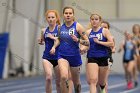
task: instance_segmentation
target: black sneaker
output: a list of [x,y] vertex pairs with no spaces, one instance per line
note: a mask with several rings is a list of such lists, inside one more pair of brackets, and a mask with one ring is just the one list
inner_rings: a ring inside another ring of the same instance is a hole
[[136,80],[134,83],[134,87],[137,87],[138,86],[138,82]]

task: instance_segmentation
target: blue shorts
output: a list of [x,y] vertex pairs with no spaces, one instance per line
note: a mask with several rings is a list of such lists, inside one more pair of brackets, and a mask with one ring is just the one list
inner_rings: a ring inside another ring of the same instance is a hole
[[58,55],[58,60],[62,58],[68,61],[70,66],[73,67],[77,67],[81,65],[82,64],[81,55],[72,56],[68,56]]

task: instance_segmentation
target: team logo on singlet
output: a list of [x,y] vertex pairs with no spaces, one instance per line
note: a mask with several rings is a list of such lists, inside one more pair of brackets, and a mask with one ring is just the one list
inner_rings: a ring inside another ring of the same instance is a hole
[[55,37],[57,37],[57,33],[53,33],[51,34]]
[[69,35],[74,35],[75,28],[74,30],[74,28],[70,28],[72,29],[69,29]]
[[51,34],[55,37],[57,37],[57,33],[52,33],[46,32],[45,34],[45,38],[50,36],[47,34]]
[[100,33],[93,35],[92,34],[88,37],[90,38],[94,38],[97,37],[99,39],[97,40],[102,40],[103,38],[103,34],[101,33]]
[[71,29],[62,29],[61,32],[62,35],[74,35],[74,33],[75,29],[73,28],[69,28]]

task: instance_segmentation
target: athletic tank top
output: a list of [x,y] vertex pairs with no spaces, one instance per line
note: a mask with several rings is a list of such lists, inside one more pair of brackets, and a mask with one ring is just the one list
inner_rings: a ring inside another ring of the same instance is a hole
[[135,52],[135,48],[133,43],[131,42],[133,41],[125,41],[124,50],[124,59],[127,60],[131,60],[129,59],[133,58]]
[[47,36],[49,32],[51,34],[55,36],[53,37],[58,37],[58,28],[57,24],[54,30],[55,31],[50,32],[49,29],[49,27],[47,27],[47,29],[45,31],[44,36],[45,46],[44,55],[48,56],[47,57],[47,59],[54,60],[58,59],[57,58],[58,52],[58,47],[56,48],[55,55],[51,55],[50,52],[51,49],[54,44],[54,40],[53,40],[48,37]]
[[98,44],[94,42],[93,38],[96,38],[94,37],[98,38],[99,42],[100,41],[106,42],[107,40],[103,35],[102,30],[103,32],[103,28],[100,28],[99,31],[95,32],[92,30],[91,31],[89,35],[90,47],[87,53],[87,56],[88,58],[93,57],[98,57],[96,58],[101,57],[108,57],[109,56],[108,51],[108,47]]
[[73,40],[71,37],[72,34],[76,36],[78,39],[80,36],[78,32],[77,33],[76,26],[77,22],[75,22],[69,27],[67,27],[65,23],[61,26],[60,31],[60,43],[59,50],[59,54],[65,56],[72,56],[79,55],[80,54],[79,49],[79,43],[74,41]]

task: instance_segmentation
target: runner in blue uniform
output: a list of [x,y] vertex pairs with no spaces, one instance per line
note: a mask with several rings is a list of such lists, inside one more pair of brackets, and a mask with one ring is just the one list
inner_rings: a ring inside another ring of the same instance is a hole
[[53,51],[52,47],[54,43],[54,41],[58,36],[58,27],[60,24],[60,20],[58,12],[55,10],[48,10],[45,14],[45,16],[49,26],[45,28],[42,29],[40,39],[39,37],[38,43],[42,45],[43,44],[45,43],[45,49],[43,55],[43,65],[45,73],[46,81],[46,93],[52,93],[52,80],[53,68],[54,70],[55,75],[56,87],[57,93],[61,93],[60,88],[60,74],[58,66],[58,46],[56,49],[55,54],[53,54],[54,49]]
[[113,41],[112,40],[112,36],[109,30],[101,27],[101,25],[102,19],[100,15],[96,14],[92,14],[90,17],[91,29],[87,30],[87,32],[89,39],[90,43],[90,47],[87,53],[87,62],[86,69],[87,81],[90,87],[90,93],[96,93],[97,91],[96,87],[97,83],[100,85],[100,92],[102,93],[106,93],[105,89],[106,83],[108,79],[108,69],[109,71],[108,64],[108,58],[109,56],[108,51],[108,47],[113,47],[114,45]]
[[[81,93],[80,73],[80,67],[82,64],[81,56],[80,54],[79,43],[87,46],[89,45],[89,41],[88,38],[85,33],[83,27],[79,23],[75,21],[74,16],[74,9],[71,7],[66,7],[63,9],[64,23],[60,29],[60,35],[59,40],[57,39],[54,45],[54,48],[60,43],[58,55],[58,63],[60,71],[61,79],[61,85],[62,93],[68,93],[69,87],[68,74],[71,73],[72,79],[74,86],[75,93]],[[80,38],[81,36],[81,40]]]
[[[112,53],[115,53],[115,45],[114,47],[110,47],[108,48],[109,58],[109,65],[112,66],[113,62]],[[109,22],[105,21],[102,21],[101,26],[101,27],[105,28],[109,30],[110,29],[110,25]],[[115,44],[114,36],[113,38],[112,36],[112,40],[114,43]]]
[[[114,47],[108,47],[109,58],[108,59],[109,68],[111,69],[111,67],[113,63],[112,53],[115,53],[115,41],[113,36],[112,39],[113,43],[114,41]],[[109,30],[110,28],[110,26],[109,22],[105,21],[102,21],[101,26],[101,27],[105,28]],[[105,86],[106,90],[105,88],[106,92],[107,93],[109,92],[107,90],[108,86],[108,82],[106,82],[106,88]],[[109,71],[110,73],[110,70]]]

